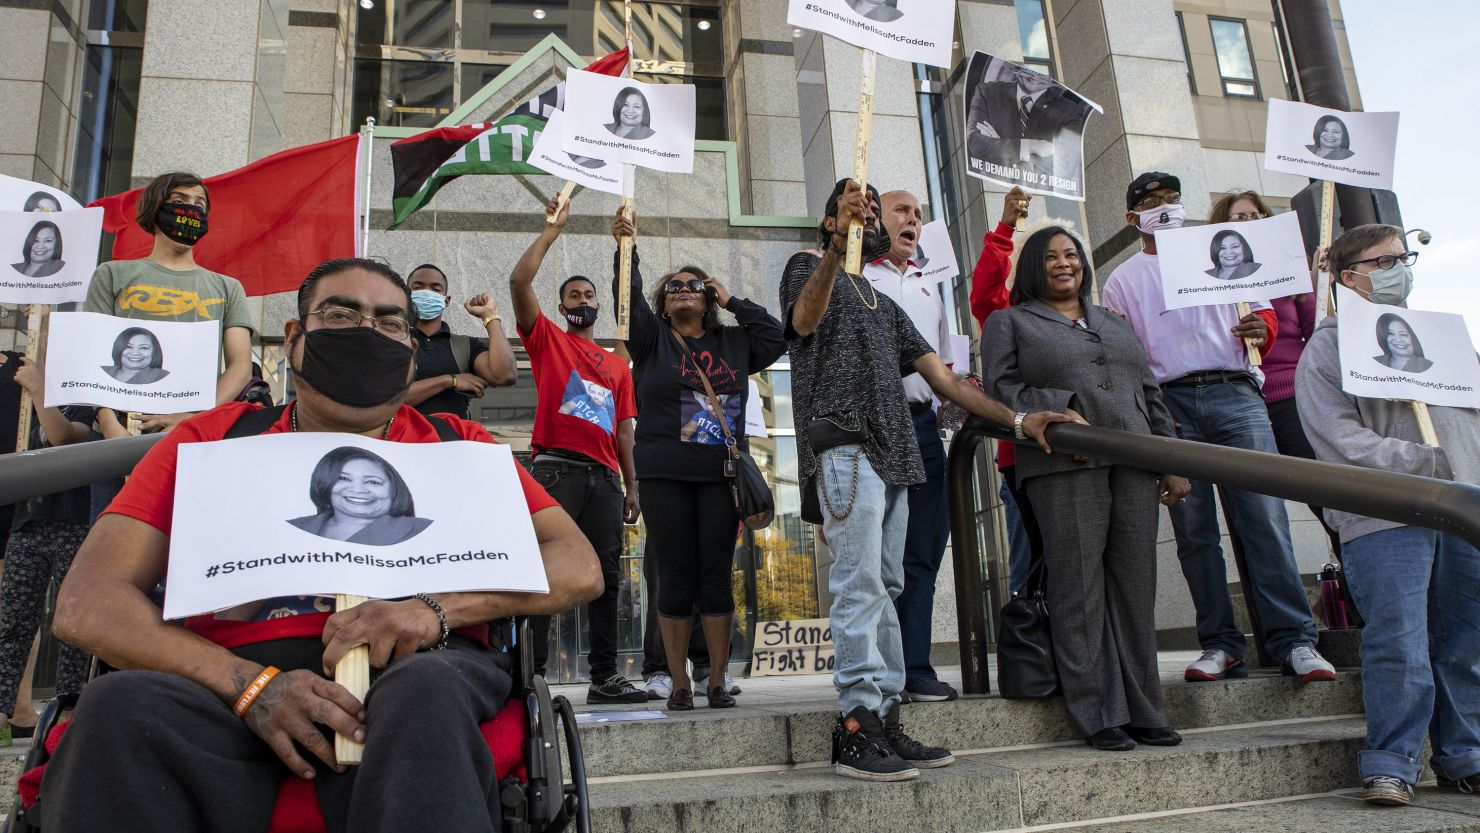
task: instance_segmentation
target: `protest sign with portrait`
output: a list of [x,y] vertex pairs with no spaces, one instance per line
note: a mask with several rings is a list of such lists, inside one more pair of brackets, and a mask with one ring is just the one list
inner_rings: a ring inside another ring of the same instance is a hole
[[0,211],[53,212],[79,209],[83,206],[62,190],[35,182],[4,175],[0,175]]
[[1269,102],[1265,141],[1265,169],[1355,186],[1391,190],[1399,119],[1398,112],[1346,112],[1293,101],[1272,98]]
[[207,409],[216,405],[217,349],[220,337],[220,321],[180,322],[147,322],[88,312],[60,312],[52,314],[45,369],[45,403],[50,406],[83,404],[144,413],[174,413]]
[[955,17],[955,0],[789,0],[787,21],[789,25],[831,35],[841,40],[898,60],[945,68],[950,66]]
[[692,173],[696,116],[696,99],[694,85],[649,83],[572,69],[567,76],[564,114],[560,150],[574,156],[599,158],[609,164],[624,163],[675,173]]
[[554,109],[547,120],[545,128],[540,134],[528,159],[529,164],[584,187],[616,195],[631,195],[631,188],[624,188],[624,172],[628,168],[621,164],[608,162],[593,156],[578,156],[561,150],[562,133],[564,125],[564,113]]
[[1260,301],[1313,291],[1298,216],[1292,211],[1259,220],[1183,227],[1154,233],[1166,309]]
[[[353,594],[386,600],[424,592],[500,591],[549,592],[542,558],[510,447],[480,442],[394,443],[346,434],[313,432],[278,434],[180,446],[164,614],[169,619],[217,611],[259,600]],[[252,530],[252,534],[222,536],[221,529]]]
[[1344,393],[1363,397],[1412,400],[1432,405],[1469,408],[1480,407],[1480,366],[1462,314],[1417,310],[1371,303],[1343,285],[1337,285],[1336,291],[1339,327],[1338,340]]
[[19,303],[59,304],[84,301],[89,282],[96,266],[104,212],[101,207],[55,212],[0,211],[0,303]]
[[943,217],[924,225],[921,229],[913,259],[922,272],[923,277],[934,283],[949,280],[960,274],[954,249]]
[[1050,77],[983,52],[975,52],[968,66],[964,91],[967,169],[970,175],[1008,187],[1021,186],[1025,191],[1081,201],[1085,199],[1083,132],[1090,113],[1102,108]]

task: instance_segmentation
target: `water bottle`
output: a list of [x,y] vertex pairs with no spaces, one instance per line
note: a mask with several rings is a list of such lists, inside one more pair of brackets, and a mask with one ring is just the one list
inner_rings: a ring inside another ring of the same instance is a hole
[[1319,590],[1328,629],[1335,630],[1344,630],[1350,627],[1343,589],[1343,580],[1339,566],[1333,563],[1327,563],[1323,568],[1319,577]]

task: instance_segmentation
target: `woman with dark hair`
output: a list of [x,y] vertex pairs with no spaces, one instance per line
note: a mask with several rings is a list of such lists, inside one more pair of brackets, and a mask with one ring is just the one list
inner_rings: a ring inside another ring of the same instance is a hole
[[113,364],[102,368],[115,380],[130,384],[145,384],[155,382],[168,376],[170,372],[162,368],[162,348],[156,336],[150,331],[141,327],[129,327],[122,331],[115,340],[112,351]]
[[50,193],[43,191],[39,191],[30,195],[26,200],[22,208],[23,212],[37,212],[48,213],[61,211],[61,202],[57,197]]
[[1350,141],[1347,127],[1341,119],[1333,115],[1327,115],[1320,118],[1316,123],[1313,130],[1313,144],[1305,147],[1313,154],[1323,159],[1342,160],[1347,159],[1354,155],[1349,146]]
[[[1048,574],[1047,593],[1056,663],[1071,721],[1092,747],[1121,752],[1141,743],[1170,746],[1180,742],[1163,711],[1156,652],[1155,607],[1157,500],[1171,507],[1191,491],[1187,479],[1063,454],[1046,454],[1033,444],[1017,447],[1016,472],[1039,517]],[[1124,319],[1091,302],[1092,271],[1081,243],[1063,227],[1051,226],[1030,236],[1021,248],[1010,307],[994,312],[986,322],[982,350],[989,393],[1018,412],[1048,410],[1082,414],[1092,425],[1173,438],[1173,424],[1138,337]]]
[[635,87],[625,87],[614,100],[612,111],[613,123],[604,125],[610,132],[619,137],[640,140],[653,136],[655,132],[650,126],[651,117],[648,103],[644,95]]
[[[728,445],[731,437],[741,450],[746,449],[745,418],[749,376],[770,366],[785,350],[782,325],[764,306],[732,295],[719,281],[698,267],[685,266],[659,280],[650,304],[643,298],[639,258],[633,249],[631,285],[631,327],[626,346],[632,360],[638,416],[635,432],[635,464],[647,529],[648,556],[655,558],[658,580],[656,608],[671,681],[668,709],[693,709],[693,683],[685,667],[693,612],[697,605],[709,656],[708,706],[725,709],[736,704],[724,681],[733,622],[732,563],[740,521],[732,494]],[[611,230],[615,238],[633,234],[633,227],[619,212]],[[719,308],[733,313],[739,324],[722,325]],[[720,404],[718,411],[711,405],[704,378]]]
[[1252,250],[1247,241],[1241,234],[1230,229],[1225,229],[1214,236],[1210,244],[1210,259],[1214,268],[1205,272],[1207,275],[1226,280],[1239,279],[1250,276],[1263,265],[1254,261]]
[[432,521],[415,517],[413,498],[408,487],[397,471],[381,457],[365,449],[348,446],[335,449],[320,459],[312,474],[309,495],[318,513],[287,521],[292,525],[318,536],[347,542],[379,546],[395,544],[410,539],[431,525]]
[[54,275],[64,267],[62,238],[58,226],[50,221],[42,221],[35,224],[26,237],[21,252],[23,262],[12,264],[12,268],[24,275],[32,277],[44,277]]
[[1385,313],[1379,317],[1376,326],[1376,335],[1383,355],[1374,357],[1376,361],[1390,368],[1411,373],[1421,373],[1432,367],[1433,361],[1426,358],[1417,335],[1406,321],[1395,313]]

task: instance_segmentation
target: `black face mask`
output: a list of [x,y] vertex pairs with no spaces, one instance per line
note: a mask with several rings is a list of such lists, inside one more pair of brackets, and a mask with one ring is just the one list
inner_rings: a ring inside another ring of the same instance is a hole
[[193,246],[208,232],[207,209],[186,203],[165,203],[156,214],[156,227],[169,239],[182,245]]
[[572,309],[562,308],[563,313],[570,326],[575,329],[587,329],[593,327],[597,321],[599,313],[597,309],[588,305],[582,305]]
[[409,387],[409,371],[414,353],[409,344],[388,338],[367,327],[351,327],[342,329],[320,329],[302,332],[304,346],[301,368],[294,368],[294,373],[315,390],[335,402],[349,407],[366,408],[380,406],[403,394]]

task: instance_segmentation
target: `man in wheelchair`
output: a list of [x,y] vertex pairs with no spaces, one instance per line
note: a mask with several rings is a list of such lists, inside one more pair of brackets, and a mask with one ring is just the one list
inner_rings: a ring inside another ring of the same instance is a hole
[[[513,615],[552,615],[591,600],[603,590],[596,554],[570,518],[521,468],[519,473],[549,581],[549,594],[497,592],[422,595],[401,601],[373,601],[332,613],[332,598],[273,599],[181,623],[167,622],[149,594],[165,576],[179,444],[253,433],[336,430],[397,442],[494,441],[478,424],[454,418],[426,417],[401,404],[414,372],[407,286],[395,272],[373,260],[345,259],[325,262],[306,278],[298,293],[298,317],[284,328],[299,398],[277,414],[234,402],[197,415],[177,426],[148,453],[86,540],[59,594],[54,627],[59,637],[85,648],[116,669],[89,684],[46,772],[40,824],[45,831],[267,831],[279,787],[285,778],[312,779],[328,831],[496,830],[500,813],[493,758],[478,728],[501,708],[512,686],[507,655],[490,650],[488,622]],[[350,649],[364,645],[378,674],[363,704],[326,675]],[[340,766],[334,755],[334,732],[364,741],[362,765]],[[221,535],[249,535],[252,531],[223,529]]]

